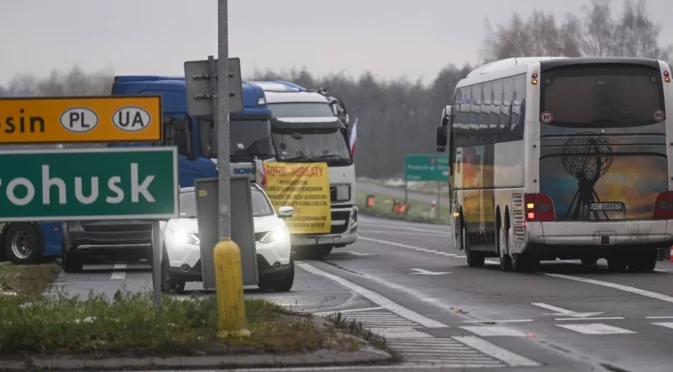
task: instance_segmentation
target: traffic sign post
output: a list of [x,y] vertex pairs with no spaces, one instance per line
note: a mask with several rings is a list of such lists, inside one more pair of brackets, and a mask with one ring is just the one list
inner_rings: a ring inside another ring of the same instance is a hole
[[71,97],[0,98],[0,144],[35,144],[118,142],[158,142],[162,141],[161,119],[162,113],[160,96],[143,95],[139,96]]
[[437,202],[436,209],[438,218],[440,215],[440,202],[441,197],[440,188],[440,182],[449,182],[450,166],[448,156],[416,154],[407,154],[405,157],[404,180],[405,184],[405,206],[408,201],[408,181],[429,182],[437,182]]
[[[223,75],[221,71],[222,67],[213,56],[209,56],[207,60],[195,61],[189,61],[184,64],[186,87],[188,115],[193,116],[217,116],[220,83],[218,77]],[[229,112],[239,112],[243,111],[242,89],[242,79],[240,69],[240,58],[225,58],[228,62],[228,72],[223,76],[229,76],[228,83],[228,96]]]

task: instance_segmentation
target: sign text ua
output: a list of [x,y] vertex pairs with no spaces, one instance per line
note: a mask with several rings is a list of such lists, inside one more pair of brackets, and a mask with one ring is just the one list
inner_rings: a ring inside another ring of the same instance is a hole
[[117,220],[134,218],[141,219],[170,219],[178,216],[178,188],[177,155],[175,147],[147,147],[149,148],[61,149],[0,151],[0,222],[23,221]]
[[31,143],[80,143],[103,142],[158,142],[162,141],[161,108],[161,97],[150,95],[136,96],[70,97],[0,98],[0,143],[8,144]]
[[448,182],[450,166],[449,165],[448,156],[434,155],[409,154],[405,156],[405,180],[409,181]]

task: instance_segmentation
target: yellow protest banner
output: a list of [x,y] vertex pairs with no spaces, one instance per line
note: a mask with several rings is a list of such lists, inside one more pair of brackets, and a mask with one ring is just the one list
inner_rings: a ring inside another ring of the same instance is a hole
[[264,162],[264,169],[266,183],[265,190],[276,210],[281,206],[290,206],[294,208],[294,216],[286,221],[290,232],[294,234],[329,233],[331,229],[331,209],[328,168],[326,163],[292,163]]

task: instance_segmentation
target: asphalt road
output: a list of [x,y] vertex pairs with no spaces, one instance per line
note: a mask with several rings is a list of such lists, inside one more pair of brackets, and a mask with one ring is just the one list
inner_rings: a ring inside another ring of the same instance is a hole
[[[610,273],[605,269],[582,270],[578,263],[560,262],[542,264],[540,272],[529,274],[501,273],[494,259],[483,269],[467,268],[463,254],[450,247],[447,227],[385,220],[361,216],[358,243],[336,251],[323,261],[297,261],[298,270],[294,289],[286,295],[247,289],[247,297],[263,297],[293,309],[323,314],[339,311],[387,337],[389,344],[403,355],[406,364],[400,366],[309,369],[358,371],[399,369],[426,370],[465,370],[485,371],[500,368],[509,371],[671,371],[673,356],[666,344],[673,339],[673,263],[660,262],[655,273]],[[59,283],[69,291],[86,295],[91,290],[112,295],[118,288],[139,291],[151,289],[151,274],[146,265],[126,266],[117,263],[116,268],[96,267],[81,274],[60,274]]]

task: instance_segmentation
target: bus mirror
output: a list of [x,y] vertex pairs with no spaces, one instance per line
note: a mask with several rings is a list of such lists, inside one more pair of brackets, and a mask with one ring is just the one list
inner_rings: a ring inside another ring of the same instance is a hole
[[190,160],[195,160],[195,157],[190,147],[189,134],[187,131],[179,131],[175,133],[175,142],[179,154],[184,155]]
[[446,126],[440,126],[436,128],[437,134],[436,132],[437,137],[436,138],[437,152],[443,152],[446,150],[448,134],[448,127]]
[[450,105],[446,105],[442,112],[441,125],[443,126],[447,126],[451,124],[452,110],[452,106]]

